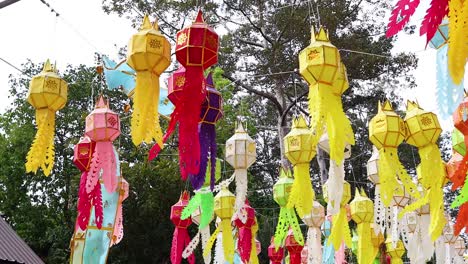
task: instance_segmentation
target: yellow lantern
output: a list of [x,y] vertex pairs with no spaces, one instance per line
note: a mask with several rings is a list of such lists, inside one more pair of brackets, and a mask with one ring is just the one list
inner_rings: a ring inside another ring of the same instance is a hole
[[295,207],[298,213],[301,218],[310,213],[312,209],[312,202],[315,196],[310,179],[310,162],[316,153],[316,148],[317,143],[311,135],[310,131],[303,116],[299,116],[293,120],[292,129],[284,138],[285,151],[285,155],[294,167],[294,181],[287,207],[291,208]]
[[402,257],[404,255],[405,251],[404,245],[402,241],[398,240],[396,243],[389,238],[385,241],[387,252],[390,255],[392,264],[403,264]]
[[31,80],[27,98],[28,102],[36,109],[36,124],[38,129],[31,147],[27,155],[25,167],[27,172],[32,172],[36,173],[40,167],[46,176],[50,175],[53,167],[55,154],[54,149],[55,121],[55,112],[63,108],[67,101],[68,84],[58,76],[55,67],[50,64],[48,59],[44,65],[42,72],[35,76]]
[[389,206],[391,202],[393,192],[399,185],[397,181],[399,179],[412,196],[420,198],[415,185],[398,158],[398,153],[397,148],[402,143],[405,138],[405,124],[402,118],[394,112],[389,101],[385,101],[382,105],[379,102],[377,115],[372,118],[369,125],[369,139],[379,150],[379,176],[381,187],[381,198],[384,205]]
[[373,205],[372,201],[367,197],[363,190],[361,195],[359,191],[356,188],[354,200],[350,204],[350,210],[352,219],[356,222],[357,226],[358,240],[358,263],[371,263],[375,258],[372,241],[371,228],[371,223],[373,220],[373,213],[374,215]]
[[370,224],[371,232],[371,240],[374,248],[375,254],[377,254],[380,248],[380,246],[384,241],[385,240],[382,232],[377,232],[376,233],[375,228],[379,228],[379,227],[372,223]]
[[203,255],[210,254],[211,247],[219,232],[222,232],[222,240],[224,255],[225,260],[229,262],[229,263],[233,263],[234,253],[234,240],[232,236],[231,221],[231,217],[233,216],[235,209],[234,210],[235,196],[226,188],[228,187],[223,186],[220,192],[215,196],[214,205],[214,211],[217,216],[221,219],[221,223],[218,226],[216,230],[212,235],[210,239],[209,245],[204,249]]
[[321,27],[317,33],[312,28],[310,45],[299,53],[299,70],[301,75],[309,83],[309,110],[312,122],[311,127],[315,138],[314,142],[318,142],[320,138],[324,133],[325,127],[330,138],[330,157],[336,164],[340,164],[343,160],[344,156],[343,152],[347,144],[354,145],[354,134],[349,120],[344,113],[340,95],[349,87],[345,67],[341,64],[338,49],[330,43],[327,32]]
[[132,36],[128,46],[128,50],[127,61],[128,65],[136,71],[136,83],[133,96],[134,103],[131,124],[131,132],[132,140],[135,145],[141,144],[142,142],[149,143],[154,140],[162,147],[162,132],[160,127],[158,111],[160,87],[159,84],[159,77],[170,64],[171,60],[171,47],[168,41],[159,30],[157,22],[151,23],[147,15],[145,15],[142,26],[138,32]]
[[[347,205],[351,198],[351,188],[348,182],[344,181],[343,186],[343,192],[339,212],[332,217],[332,226],[331,231],[328,242],[330,244],[331,242],[336,249],[340,248],[343,240],[350,249],[352,246],[352,241],[351,234],[348,223],[347,209]],[[328,196],[324,194],[328,193],[327,189],[329,188],[329,182],[327,181],[323,186],[323,192],[325,201],[328,202]]]
[[419,107],[418,103],[408,101],[407,108],[407,112],[405,117],[406,137],[406,141],[410,144],[418,148],[421,161],[419,169],[420,180],[422,187],[426,189],[425,193],[425,197],[416,202],[412,207],[425,205],[428,201],[431,211],[431,223],[429,228],[432,240],[435,241],[440,235],[445,224],[443,201],[443,186],[446,176],[445,166],[442,160],[440,151],[436,143],[441,132],[441,128],[437,117],[434,113],[428,112]]

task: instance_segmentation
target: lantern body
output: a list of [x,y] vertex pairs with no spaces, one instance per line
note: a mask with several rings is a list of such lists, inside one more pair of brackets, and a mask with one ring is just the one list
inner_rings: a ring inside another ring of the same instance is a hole
[[376,116],[371,119],[369,126],[369,138],[372,143],[379,149],[385,147],[396,147],[402,143],[405,138],[405,124],[402,118],[394,112],[391,105],[389,101],[385,101],[382,105],[379,102],[378,112]]
[[73,161],[76,167],[81,171],[88,171],[91,163],[92,154],[93,154],[95,146],[95,142],[91,141],[89,137],[83,137],[85,138],[81,138],[79,142],[74,146],[74,156]]
[[385,240],[382,232],[379,232],[377,235],[376,232],[375,233],[374,228],[380,228],[371,222],[371,237],[372,243],[375,249],[376,248],[380,248],[380,246],[384,241]]
[[418,217],[416,212],[413,211],[411,212],[406,213],[404,217],[406,218],[406,223],[408,227],[408,229],[410,233],[414,233],[418,224]]
[[127,61],[128,65],[136,71],[150,71],[159,76],[170,64],[171,49],[169,41],[162,35],[158,28],[157,23],[151,25],[148,16],[144,16],[143,24],[138,33],[134,34],[131,39],[128,46],[128,52]]
[[458,174],[455,173],[462,162],[464,157],[457,152],[454,152],[452,156],[446,165],[447,175],[447,176],[453,183],[457,183],[458,187],[460,183],[463,183],[465,179],[466,175],[460,174],[462,175]]
[[214,205],[214,211],[217,216],[222,219],[225,218],[231,218],[234,213],[235,209],[234,210],[235,197],[228,189],[224,188],[215,196]]
[[105,102],[105,101],[102,95],[98,101],[95,108],[86,118],[86,122],[85,135],[89,137],[93,141],[112,141],[116,139],[120,134],[120,120],[119,115],[109,109],[108,103]]
[[285,247],[291,255],[292,254],[300,254],[304,246],[300,245],[296,240],[294,237],[292,230],[290,230],[285,240]]
[[464,239],[461,237],[457,237],[457,238],[454,245],[455,250],[459,256],[463,256],[466,249],[466,247]]
[[397,207],[402,207],[406,206],[409,202],[411,197],[410,196],[410,195],[406,190],[402,184],[400,183],[394,191],[393,197],[393,201],[394,205],[399,206]]
[[254,140],[247,134],[243,127],[241,123],[239,122],[234,135],[226,141],[226,161],[232,166],[237,169],[246,169],[254,163],[256,159],[256,144]]
[[452,244],[456,242],[458,236],[455,235],[454,232],[453,224],[449,221],[448,221],[443,230],[443,238],[445,243],[447,243]]
[[454,126],[464,135],[468,135],[468,117],[467,119],[468,111],[468,98],[466,95],[465,97],[453,114],[453,118]]
[[40,109],[47,108],[54,111],[58,111],[64,107],[67,101],[68,86],[66,82],[58,76],[54,67],[50,63],[48,59],[44,65],[44,66],[42,71],[37,75],[33,76],[31,80],[27,97],[28,102],[36,109]]
[[201,11],[199,11],[196,19],[190,27],[187,27],[177,32],[176,39],[176,57],[179,62],[186,67],[189,66],[200,66],[205,69],[217,63],[218,45],[218,36],[212,28],[211,28],[204,22]]
[[466,147],[464,139],[464,136],[458,129],[454,128],[452,132],[451,138],[452,142],[452,146],[453,150],[454,150],[461,155],[464,156],[466,155]]
[[342,63],[341,62],[338,70],[338,74],[337,77],[333,83],[332,88],[333,93],[338,96],[341,96],[349,87],[349,83],[347,75],[347,71],[345,65]]
[[181,219],[181,215],[183,210],[187,205],[189,201],[190,197],[188,192],[184,191],[181,195],[181,196],[178,202],[171,207],[171,209],[170,220],[174,223],[175,227],[186,228],[192,223],[192,219],[189,217],[184,220]]
[[[351,188],[350,184],[346,181],[344,181],[343,184],[343,190],[342,199],[340,205],[343,206],[347,204],[350,201],[351,197]],[[322,188],[323,192],[323,196],[324,200],[328,203],[328,179],[323,186]]]
[[307,125],[303,116],[302,115],[297,118],[293,120],[293,125],[291,131],[286,135],[284,139],[285,155],[288,159],[293,165],[303,163],[308,163],[315,156],[316,152],[314,141],[314,138],[311,134],[311,132]]
[[376,184],[380,184],[379,178],[378,167],[379,154],[378,150],[374,145],[372,155],[368,161],[367,164],[367,174],[368,178],[372,183]]
[[311,85],[318,83],[322,83],[332,85],[337,77],[340,64],[340,56],[337,48],[330,43],[327,32],[321,27],[317,33],[312,28],[310,45],[308,46],[299,53],[299,71],[303,78]]
[[429,44],[432,48],[437,49],[441,48],[444,44],[448,42],[448,34],[449,36],[448,29],[448,21],[447,19],[443,19],[441,23],[438,27],[438,28],[433,37],[429,42]]
[[214,86],[212,75],[210,72],[206,80],[206,99],[202,105],[201,112],[201,122],[209,124],[215,124],[223,115],[223,102],[221,94]]
[[270,260],[274,263],[281,263],[283,259],[284,255],[284,249],[281,247],[279,247],[277,251],[275,248],[274,239],[274,237],[272,237],[270,246],[268,248],[268,255]]
[[350,208],[351,218],[358,224],[365,222],[369,223],[373,221],[374,207],[372,201],[368,198],[364,196],[359,195],[359,191],[357,190],[356,190],[356,194],[354,199],[353,200],[350,204]]
[[402,257],[405,251],[404,245],[402,241],[400,240],[398,240],[395,246],[393,246],[393,242],[390,237],[385,241],[387,252],[391,257],[393,260],[393,258],[397,258],[398,259]]
[[302,220],[307,226],[312,227],[320,228],[323,223],[325,219],[325,210],[323,206],[318,202],[314,200],[312,210],[310,214],[303,217]]
[[290,171],[285,169],[281,168],[280,173],[280,177],[278,181],[274,184],[273,189],[273,197],[276,203],[277,203],[281,206],[279,207],[284,207],[287,205],[289,197],[294,180],[292,179]]
[[407,112],[405,117],[406,129],[407,132],[406,137],[406,141],[410,144],[417,147],[423,147],[427,145],[436,143],[439,136],[442,130],[437,117],[434,113],[428,112],[420,108],[418,104],[414,102],[408,101],[407,108]]
[[175,105],[177,105],[181,99],[186,83],[186,69],[182,66],[180,65],[178,69],[174,72],[172,73],[168,79],[168,99]]

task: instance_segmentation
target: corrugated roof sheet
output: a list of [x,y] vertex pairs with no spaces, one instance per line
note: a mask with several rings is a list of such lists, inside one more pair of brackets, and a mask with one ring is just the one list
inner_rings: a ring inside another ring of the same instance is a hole
[[10,261],[14,263],[35,264],[45,264],[34,252],[16,233],[6,221],[0,216],[0,260]]

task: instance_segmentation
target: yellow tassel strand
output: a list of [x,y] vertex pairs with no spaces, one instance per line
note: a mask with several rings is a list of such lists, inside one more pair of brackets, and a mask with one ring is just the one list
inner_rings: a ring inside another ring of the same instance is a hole
[[234,241],[232,236],[232,232],[230,219],[223,219],[220,224],[222,229],[222,235],[223,241],[222,241],[225,259],[228,263],[233,263],[234,253]]
[[294,172],[294,180],[290,196],[287,207],[290,208],[295,208],[300,218],[302,218],[310,213],[312,209],[312,205],[311,201],[315,200],[315,194],[313,190],[310,178],[309,169],[310,168],[309,163],[304,163],[295,165],[293,170]]
[[36,121],[38,129],[34,139],[33,143],[27,156],[26,168],[26,172],[32,172],[36,173],[39,168],[41,168],[46,176],[50,175],[52,168],[54,164],[54,146],[55,124],[55,112],[48,109],[38,109],[36,112]]
[[461,0],[451,0],[449,3],[449,28],[448,51],[448,66],[450,74],[455,84],[459,84],[462,82],[464,75],[466,61],[468,57],[468,47],[467,43],[468,39],[468,2]]
[[330,237],[329,235],[328,245],[331,243],[336,249],[340,248],[343,239],[347,247],[351,248],[352,246],[352,240],[350,231],[348,223],[346,209],[345,207],[341,207],[338,214],[334,216],[333,215],[332,223],[332,227]]

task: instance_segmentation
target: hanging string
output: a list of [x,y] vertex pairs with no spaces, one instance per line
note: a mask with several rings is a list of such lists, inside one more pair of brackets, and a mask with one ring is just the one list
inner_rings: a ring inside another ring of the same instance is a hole
[[321,19],[319,10],[319,6],[318,8],[319,4],[318,1],[315,1],[316,6],[317,18],[318,21],[317,21],[319,25],[317,26],[320,27],[321,27]]

